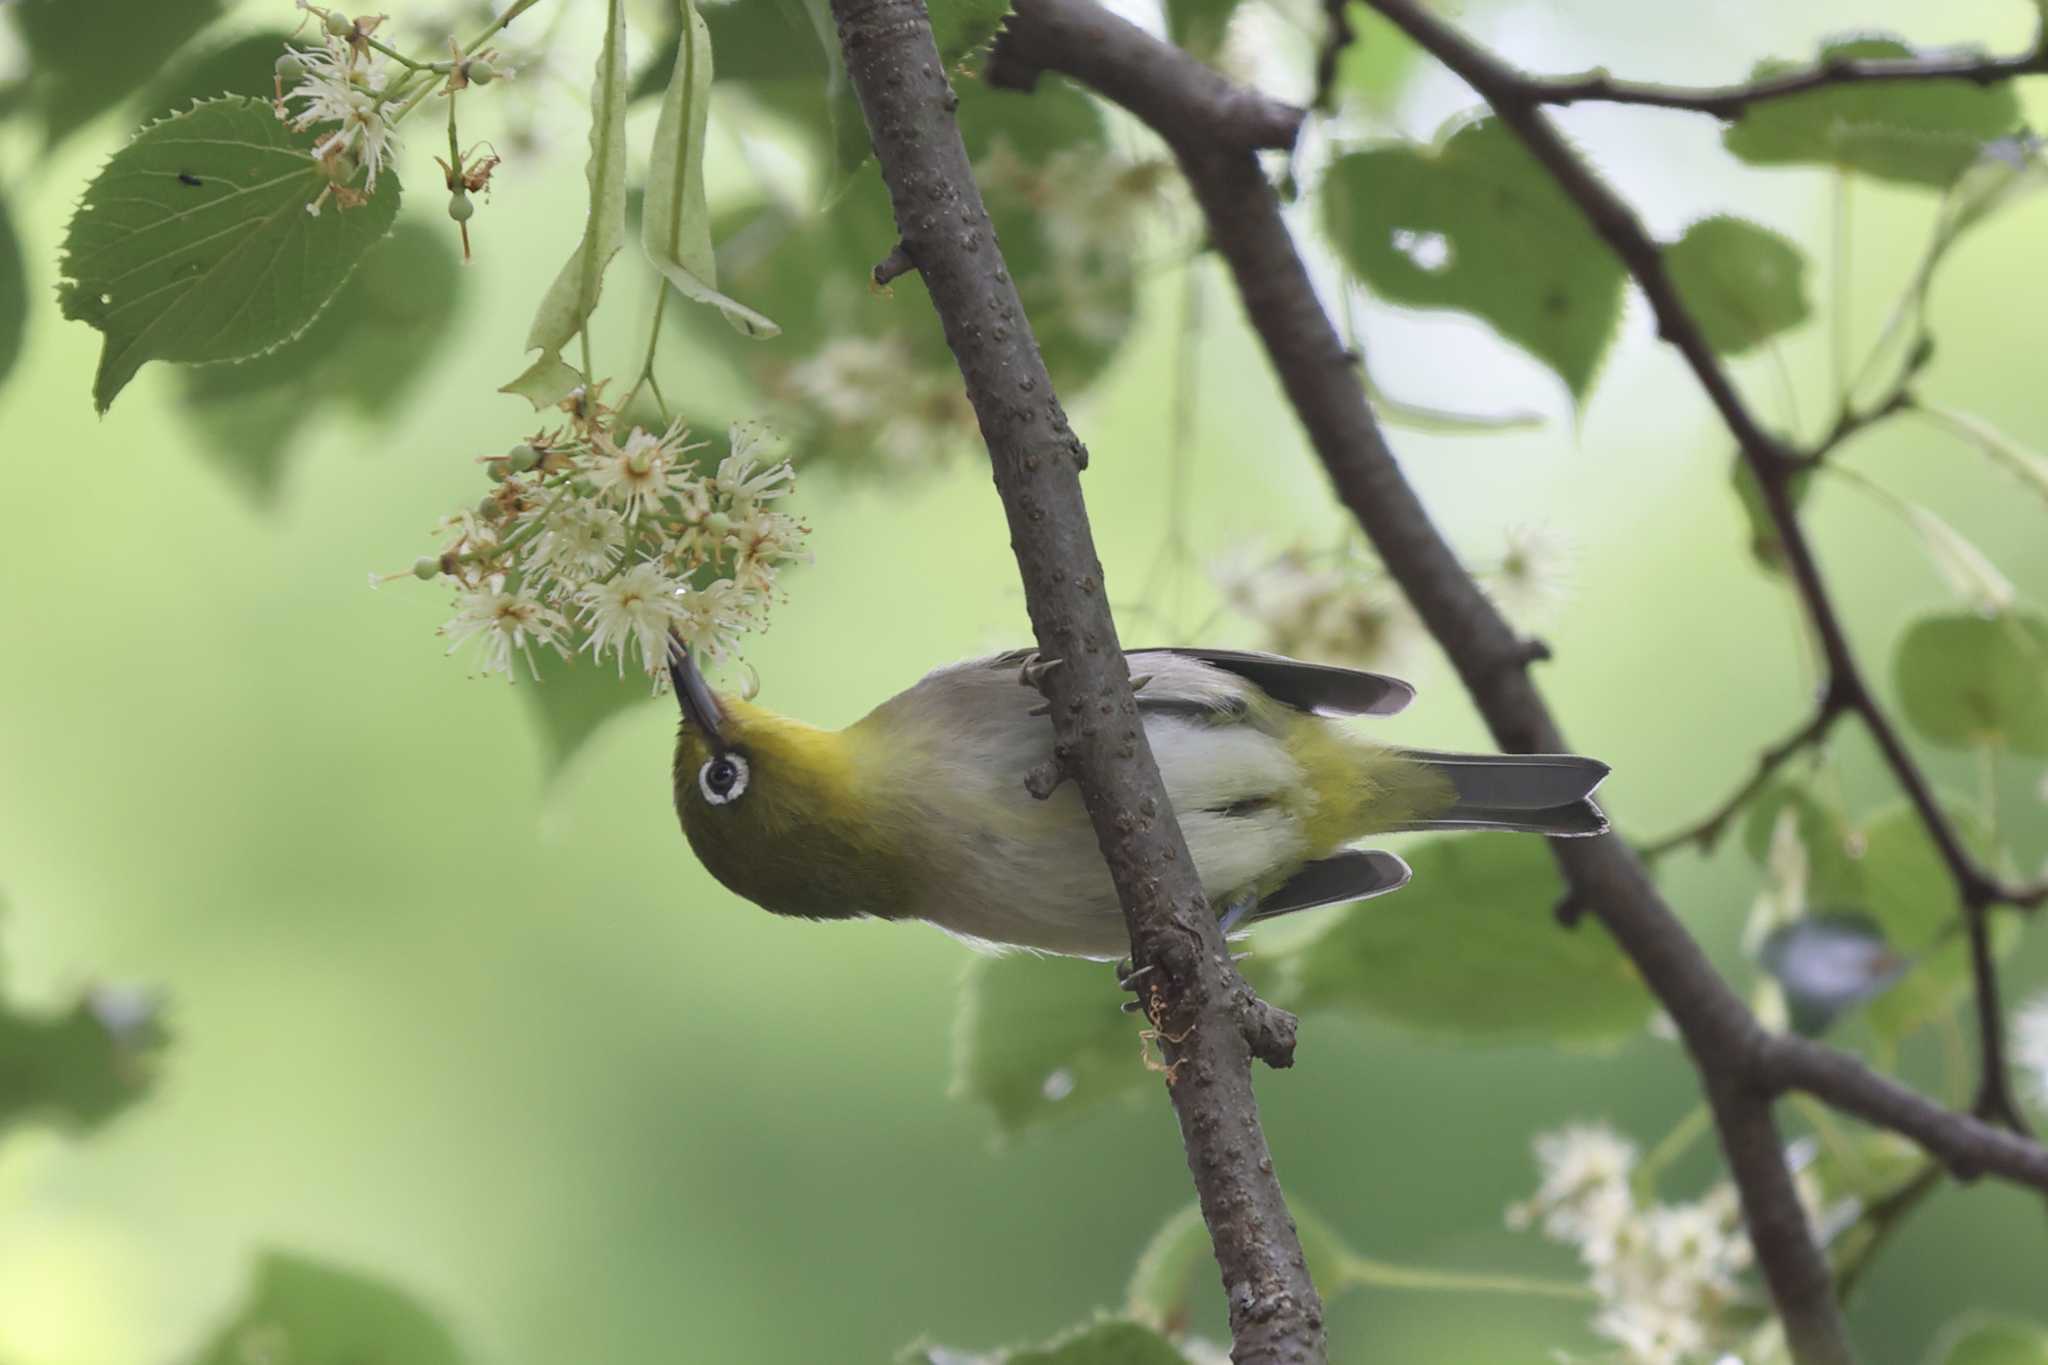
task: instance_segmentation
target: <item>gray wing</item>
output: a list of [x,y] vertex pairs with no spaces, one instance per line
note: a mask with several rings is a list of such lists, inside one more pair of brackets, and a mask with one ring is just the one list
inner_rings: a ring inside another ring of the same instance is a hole
[[1401,858],[1384,850],[1346,851],[1308,864],[1278,890],[1260,902],[1251,918],[1256,921],[1319,906],[1368,898],[1398,890],[1410,880],[1411,870]]
[[[1141,676],[1150,671],[1137,655],[1166,655],[1193,660],[1251,683],[1276,701],[1296,709],[1326,715],[1393,715],[1408,706],[1415,694],[1412,685],[1391,676],[1302,661],[1262,652],[1171,647],[1127,648],[1126,658],[1132,658],[1134,674]],[[1024,649],[997,656],[991,663],[1020,666],[1035,651]],[[1141,706],[1153,701],[1141,692]]]

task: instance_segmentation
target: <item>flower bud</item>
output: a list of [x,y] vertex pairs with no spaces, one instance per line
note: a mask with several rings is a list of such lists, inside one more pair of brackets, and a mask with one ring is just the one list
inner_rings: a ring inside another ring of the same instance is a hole
[[499,502],[494,494],[486,494],[476,503],[475,512],[478,517],[487,520],[495,519],[499,511]]
[[523,473],[534,469],[540,462],[540,454],[530,443],[522,442],[511,448],[505,458],[513,471]]
[[496,79],[500,73],[489,61],[479,58],[469,61],[465,68],[465,74],[469,82],[477,86],[487,85]]
[[288,51],[277,59],[274,65],[275,74],[280,81],[288,84],[298,82],[304,77],[305,71],[304,64],[298,55]]
[[464,189],[458,188],[451,193],[448,205],[448,216],[458,223],[466,223],[474,215],[475,206]]
[[354,27],[353,21],[339,10],[331,10],[325,15],[324,26],[327,33],[336,37],[343,37],[351,34]]
[[417,558],[412,568],[413,575],[423,581],[430,581],[440,573],[440,563],[438,557],[424,557]]
[[486,466],[487,475],[492,481],[501,483],[506,480],[511,472],[509,462],[504,459],[493,459]]

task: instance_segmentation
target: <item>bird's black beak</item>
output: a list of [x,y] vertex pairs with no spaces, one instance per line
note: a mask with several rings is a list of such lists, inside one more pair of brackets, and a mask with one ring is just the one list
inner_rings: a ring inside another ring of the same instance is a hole
[[672,636],[669,649],[669,671],[683,718],[701,733],[714,750],[724,748],[721,730],[723,716],[717,699],[700,672],[689,649],[679,639]]

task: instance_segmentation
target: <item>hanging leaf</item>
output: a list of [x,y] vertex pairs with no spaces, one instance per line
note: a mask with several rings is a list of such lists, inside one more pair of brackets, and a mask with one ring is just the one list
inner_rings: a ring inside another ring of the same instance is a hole
[[1860,835],[1853,831],[1837,800],[1823,794],[1818,784],[1780,779],[1762,789],[1745,812],[1741,836],[1744,849],[1759,867],[1766,865],[1780,818],[1789,810],[1794,816],[1793,828],[1804,851],[1807,871],[1805,891],[1808,902],[1824,905],[1845,905],[1860,902],[1864,888],[1860,862],[1863,849]]
[[1974,1314],[1944,1329],[1928,1359],[1938,1365],[2048,1365],[2048,1326],[2018,1319],[1996,1319]]
[[613,717],[653,700],[645,676],[624,676],[581,657],[566,661],[549,649],[534,651],[535,679],[517,683],[542,742],[546,772],[551,778],[560,774],[570,758]]
[[1202,61],[1212,63],[1220,51],[1232,17],[1241,0],[1165,0],[1164,6],[1168,37],[1171,42]]
[[293,134],[262,100],[227,98],[204,103],[148,127],[111,159],[88,187],[66,235],[59,299],[66,317],[87,322],[105,336],[93,397],[102,414],[143,364],[153,359],[196,364],[256,356],[299,336],[329,302],[371,246],[389,231],[401,196],[396,175],[387,170],[367,202],[343,209],[309,150],[319,134]]
[[719,292],[704,182],[703,163],[713,69],[711,35],[692,0],[682,0],[684,19],[679,55],[657,125],[642,217],[642,245],[653,265],[687,298],[716,307],[739,334],[760,340],[780,335],[776,323]]
[[21,244],[15,232],[4,198],[0,198],[0,385],[4,383],[20,355],[28,317],[28,288]]
[[[1754,165],[1828,165],[1890,181],[1941,188],[1954,184],[1992,141],[2012,133],[2021,123],[2021,109],[2009,83],[1979,84],[1961,81],[1868,82],[1838,85],[1754,105],[1724,131],[1724,144],[1735,157]],[[1820,64],[1846,60],[1902,60],[1922,55],[1892,36],[1870,36],[1835,40],[1821,46]],[[1770,60],[1756,66],[1752,79],[1765,79],[1801,68],[1799,63]]]
[[1679,241],[1666,248],[1664,260],[1675,287],[1710,345],[1717,353],[1739,355],[1805,321],[1811,309],[1805,291],[1805,258],[1796,246],[1783,236],[1757,224],[1729,216],[1717,216],[1694,223]]
[[255,1362],[287,1362],[291,1365],[461,1365],[469,1359],[441,1320],[413,1297],[383,1281],[289,1253],[273,1251],[262,1256],[245,1299],[196,1357],[193,1365],[251,1365]]
[[204,432],[203,453],[220,465],[260,506],[273,500],[289,462],[305,447],[301,433],[345,411],[369,421],[387,418],[431,371],[434,355],[451,331],[460,297],[458,256],[445,230],[407,221],[371,250],[331,304],[293,346],[236,364],[197,367],[185,372],[179,414]]
[[562,359],[562,350],[585,328],[599,301],[604,273],[624,242],[626,207],[625,164],[627,151],[625,121],[629,91],[624,0],[608,0],[605,35],[597,63],[592,92],[591,154],[585,170],[589,188],[589,207],[582,239],[544,296],[529,331],[525,349],[543,352],[523,373],[500,390],[526,397],[537,411],[552,406],[577,386],[583,375]]
[[1278,996],[1292,1008],[1341,1007],[1447,1037],[1496,1042],[1544,1040],[1565,1043],[1609,1041],[1628,1036],[1646,1025],[1654,1004],[1634,970],[1596,919],[1588,915],[1571,931],[1560,928],[1553,913],[1566,890],[1542,840],[1479,834],[1432,838],[1407,852],[1414,880],[1396,895],[1330,913],[1329,931],[1282,954],[1272,964],[1285,983]]
[[55,143],[117,103],[158,74],[184,44],[223,12],[222,0],[153,0],[146,4],[120,5],[117,17],[107,6],[82,0],[16,0],[10,7],[15,28],[27,53],[25,103],[42,121],[46,145]]
[[1011,0],[929,0],[928,8],[936,44],[943,64],[950,68],[976,52],[992,40],[1011,11]]
[[2024,611],[1993,615],[1955,614],[1924,617],[1908,628],[1895,653],[1894,676],[1907,719],[1926,739],[1950,749],[1997,747],[2032,756],[2048,756],[2048,620]]
[[1154,1082],[1141,1059],[1140,1020],[1120,1010],[1127,998],[1106,964],[1020,955],[976,959],[962,985],[958,1018],[953,1033],[953,1095],[988,1106],[1001,1133],[1010,1137],[1034,1127],[1064,1121]]
[[[1860,903],[1898,952],[1914,960],[1915,966],[1867,1007],[1867,1018],[1881,1037],[1900,1040],[1953,1009],[1968,994],[1972,982],[1966,940],[1960,930],[1963,907],[1948,869],[1915,812],[1902,802],[1867,822],[1860,832],[1865,850],[1860,865],[1864,888]],[[1966,845],[1983,854],[1987,843],[1981,822],[1970,809],[1943,803]],[[2001,957],[2016,944],[2018,925],[2002,919],[1993,922],[1992,948]]]
[[1842,1013],[1886,990],[1912,965],[1887,944],[1882,930],[1870,916],[1856,912],[1821,912],[1806,916],[1773,930],[1760,945],[1758,962],[1783,988],[1795,1030],[1813,1037],[1825,1032]]
[[1324,189],[1324,226],[1343,259],[1378,295],[1399,305],[1462,310],[1480,317],[1559,374],[1576,400],[1584,401],[1618,324],[1626,274],[1621,264],[1589,228],[1580,212],[1509,130],[1492,117],[1465,121],[1436,149],[1396,143],[1345,155],[1332,165]]
[[68,1009],[52,1015],[19,1013],[0,997],[0,1137],[24,1122],[51,1122],[80,1133],[96,1129],[145,1096],[153,1082],[166,1037],[156,996],[131,987],[95,986]]

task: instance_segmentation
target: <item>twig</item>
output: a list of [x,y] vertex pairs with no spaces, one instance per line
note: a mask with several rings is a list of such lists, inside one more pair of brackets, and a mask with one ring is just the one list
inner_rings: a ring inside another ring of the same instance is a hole
[[1317,57],[1314,92],[1310,107],[1326,114],[1333,109],[1335,101],[1335,85],[1338,63],[1343,51],[1357,39],[1348,16],[1349,0],[1324,0],[1327,26]]
[[2048,73],[2048,49],[2009,56],[1987,56],[1967,51],[1898,59],[1836,59],[1794,71],[1739,84],[1710,87],[1687,87],[1615,79],[1600,70],[1580,77],[1537,77],[1515,73],[1516,83],[1531,102],[1549,105],[1601,102],[1700,112],[1726,120],[1736,119],[1753,106],[1829,87],[1871,83],[1918,83],[1932,81],[1964,81],[1987,86],[2021,76]]
[[872,284],[879,289],[886,289],[894,280],[914,271],[917,267],[900,241],[893,246],[886,256],[871,269]]
[[1848,710],[1845,700],[1831,691],[1823,696],[1811,716],[1798,730],[1762,752],[1750,777],[1707,815],[1691,825],[1641,847],[1640,855],[1646,864],[1653,864],[1672,851],[1691,844],[1707,854],[1713,851],[1729,822],[1760,793],[1779,769],[1801,753],[1821,745],[1834,723]]
[[892,202],[902,246],[918,265],[962,374],[990,454],[1041,655],[1064,661],[1039,675],[1065,762],[1084,799],[1125,914],[1135,968],[1155,968],[1145,984],[1166,1055],[1168,1088],[1226,1292],[1236,1361],[1319,1365],[1326,1357],[1322,1309],[1264,1139],[1250,1077],[1252,1038],[1240,1005],[1244,986],[1208,907],[1146,739],[1103,582],[1078,478],[1087,454],[1067,422],[994,234],[952,113],[956,105],[922,0],[831,0],[839,41]]

